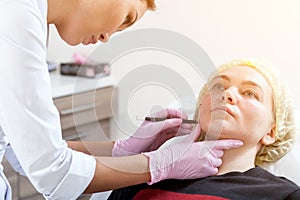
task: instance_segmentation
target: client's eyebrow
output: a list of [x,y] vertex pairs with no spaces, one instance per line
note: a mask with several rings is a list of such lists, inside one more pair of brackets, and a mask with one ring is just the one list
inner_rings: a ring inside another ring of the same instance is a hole
[[228,81],[232,80],[228,77],[230,76],[224,75],[219,75],[215,77],[211,80],[214,81],[216,79],[224,79]]
[[[264,91],[262,87],[257,83],[253,81],[249,80],[245,80],[247,81],[243,81],[242,84],[245,85],[249,85],[254,86],[260,89],[262,93]],[[219,75],[215,77],[214,77],[211,82],[217,79],[224,79],[228,81],[229,81],[231,80],[229,76],[225,75]]]
[[242,84],[245,85],[249,85],[254,86],[260,89],[262,93],[264,91],[262,87],[257,83],[253,81],[247,80],[245,81],[243,81]]

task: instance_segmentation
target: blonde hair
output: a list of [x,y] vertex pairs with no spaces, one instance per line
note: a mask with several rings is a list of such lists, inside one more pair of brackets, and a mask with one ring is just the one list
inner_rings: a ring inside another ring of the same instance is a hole
[[148,9],[151,10],[155,10],[156,9],[155,0],[145,0],[147,4]]
[[[252,68],[256,70],[261,74],[262,74],[272,88],[273,98],[273,113],[275,124],[275,131],[276,135],[274,143],[269,145],[263,146],[261,148],[257,153],[255,163],[257,166],[263,162],[273,162],[278,160],[282,157],[287,153],[294,142],[296,129],[293,114],[293,109],[291,101],[287,93],[287,91],[282,81],[274,70],[271,64],[262,61],[245,59],[237,59],[222,65],[212,74],[208,81],[208,82],[213,78],[216,73],[219,73],[231,67],[236,66],[246,66]],[[199,109],[201,100],[204,94],[208,93],[208,89],[207,85],[204,85],[201,90],[198,97],[197,106],[194,116],[194,120],[198,120],[199,116]],[[202,140],[204,139],[203,134],[200,139]]]

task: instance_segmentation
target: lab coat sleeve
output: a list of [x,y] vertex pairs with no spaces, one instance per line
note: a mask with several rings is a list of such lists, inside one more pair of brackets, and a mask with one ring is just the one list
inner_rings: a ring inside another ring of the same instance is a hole
[[5,157],[10,164],[13,169],[21,175],[23,176],[27,176],[26,175],[24,171],[15,154],[13,150],[9,144],[8,144],[5,151]]
[[96,161],[94,157],[69,149],[66,143],[62,138],[60,123],[59,114],[53,102],[51,92],[50,79],[46,62],[46,50],[47,28],[46,18],[41,13],[36,4],[43,1],[14,0],[6,1],[0,0],[0,47],[1,59],[0,66],[1,70],[0,75],[0,89],[1,93],[0,104],[0,123],[21,165],[27,176],[38,191],[43,194],[49,199],[76,199],[86,188],[94,176]]

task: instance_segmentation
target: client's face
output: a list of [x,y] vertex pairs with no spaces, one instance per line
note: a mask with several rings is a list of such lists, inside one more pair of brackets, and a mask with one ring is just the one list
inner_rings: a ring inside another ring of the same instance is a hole
[[249,144],[258,144],[264,136],[264,135],[269,134],[273,126],[272,101],[272,90],[265,78],[256,70],[245,66],[240,66],[236,67],[232,67],[218,74],[208,83],[209,91],[202,97],[201,104],[199,111],[199,118],[202,130],[206,133],[206,139],[210,140],[219,139],[239,139]]

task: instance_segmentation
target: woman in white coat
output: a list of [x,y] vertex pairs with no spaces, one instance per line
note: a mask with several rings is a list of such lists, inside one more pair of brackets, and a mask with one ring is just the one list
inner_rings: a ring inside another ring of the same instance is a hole
[[[91,155],[87,155],[80,143],[70,143],[70,147],[62,138],[59,115],[52,101],[50,80],[46,62],[48,31],[48,24],[54,24],[63,40],[71,45],[96,43],[97,41],[106,42],[114,32],[123,30],[130,26],[142,17],[146,10],[155,8],[153,0],[63,0],[0,0],[0,48],[1,56],[0,90],[2,95],[0,99],[0,125],[3,131],[0,132],[0,161],[8,144],[14,151],[25,173],[36,189],[48,199],[76,199],[81,193],[89,193],[113,189],[145,182],[155,182],[169,178],[187,178],[200,177],[216,173],[217,167],[222,163],[219,157],[205,157],[190,153],[184,154],[180,158],[173,162],[172,155],[181,151],[176,144],[167,151],[157,151],[155,150],[168,138],[173,137],[181,123],[181,118],[185,118],[185,114],[172,110],[164,110],[163,117],[176,119],[169,119],[163,123],[143,123],[142,126],[147,126],[147,139],[141,143],[140,136],[145,134],[144,129],[140,128],[127,140],[106,144],[106,150],[96,159]],[[0,199],[11,199],[10,187],[1,169],[0,174]],[[227,141],[212,149],[218,151],[240,145],[234,141]],[[200,151],[203,143],[194,142],[192,133],[190,141],[192,147],[189,151]],[[174,164],[160,170],[166,160],[172,161]],[[146,156],[140,153],[147,151],[156,151],[151,156]],[[108,157],[112,156],[126,156],[121,158]],[[203,164],[203,168],[199,169],[199,163]],[[174,131],[166,137],[169,130]],[[186,167],[183,172],[180,167]],[[158,144],[156,146],[150,145],[154,143]]]

